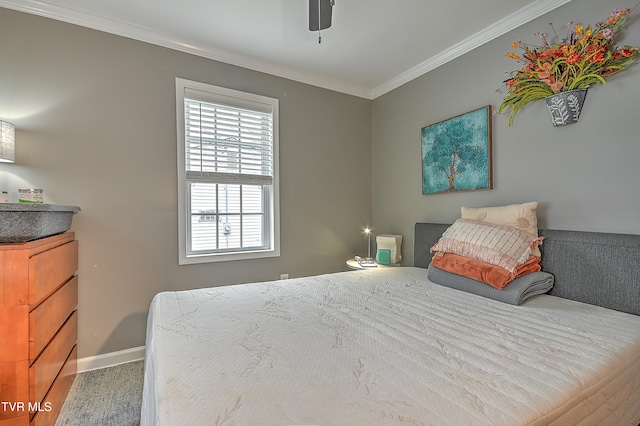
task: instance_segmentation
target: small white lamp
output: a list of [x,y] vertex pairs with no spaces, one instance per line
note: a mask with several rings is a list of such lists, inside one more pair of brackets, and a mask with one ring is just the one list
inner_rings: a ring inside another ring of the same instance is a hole
[[6,162],[13,163],[15,160],[15,128],[13,124],[4,121],[0,121],[0,162]]
[[364,229],[365,234],[368,236],[368,249],[367,260],[371,260],[371,231],[368,227]]

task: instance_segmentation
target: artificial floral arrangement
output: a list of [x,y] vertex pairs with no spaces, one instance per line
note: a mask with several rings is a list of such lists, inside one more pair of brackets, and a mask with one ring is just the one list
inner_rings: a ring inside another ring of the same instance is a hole
[[566,36],[560,41],[553,24],[549,24],[558,42],[551,43],[544,32],[534,34],[541,39],[541,46],[531,46],[520,41],[512,43],[511,47],[523,49],[521,56],[510,51],[505,55],[522,63],[522,68],[505,74],[509,78],[503,82],[508,87],[508,94],[503,100],[498,112],[510,110],[509,127],[520,109],[530,102],[546,98],[557,93],[578,89],[585,89],[595,84],[606,84],[606,78],[625,69],[634,62],[639,53],[639,48],[631,46],[618,47],[613,45],[615,38],[632,9],[614,9],[609,18],[604,23],[598,22],[585,28],[581,24],[569,23]]

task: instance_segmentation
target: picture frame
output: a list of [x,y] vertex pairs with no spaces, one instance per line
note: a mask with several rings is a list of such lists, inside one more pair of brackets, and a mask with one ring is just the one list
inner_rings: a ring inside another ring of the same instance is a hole
[[472,111],[426,126],[421,129],[422,163],[422,194],[427,195],[493,189],[492,172],[492,109],[490,104]]

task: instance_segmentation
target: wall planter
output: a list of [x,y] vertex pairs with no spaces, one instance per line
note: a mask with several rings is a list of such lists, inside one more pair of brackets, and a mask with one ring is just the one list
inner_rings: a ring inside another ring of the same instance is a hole
[[[565,37],[561,39],[551,24],[553,36],[548,39],[546,33],[536,33],[540,39],[540,45],[531,45],[521,41],[513,42],[511,47],[523,50],[520,54],[508,52],[506,56],[519,62],[520,68],[514,71],[506,73],[505,85],[508,89],[508,94],[503,99],[498,112],[509,111],[509,126],[513,125],[513,120],[518,111],[528,103],[544,99],[548,105],[554,127],[578,122],[587,88],[597,84],[606,84],[606,79],[624,70],[634,63],[640,53],[640,48],[629,46],[616,46],[614,43],[632,9],[614,9],[606,21],[585,26],[571,22]],[[583,88],[582,92],[575,91]]]
[[554,94],[545,98],[546,103],[548,107],[553,126],[562,126],[575,123],[578,121],[586,96],[588,88],[577,89]]

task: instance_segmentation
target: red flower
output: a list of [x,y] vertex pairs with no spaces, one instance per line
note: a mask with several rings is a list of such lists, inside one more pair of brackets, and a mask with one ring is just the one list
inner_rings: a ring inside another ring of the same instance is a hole
[[542,60],[546,60],[545,59],[554,57],[555,53],[556,53],[556,49],[552,48],[548,48],[539,54],[539,58]]
[[580,55],[576,53],[573,54],[567,58],[566,62],[570,64],[574,64],[575,63],[580,59]]
[[593,45],[590,45],[586,47],[585,52],[588,55],[593,53],[599,49],[598,47]]
[[633,54],[633,50],[626,48],[624,48],[619,51],[622,56],[627,57],[631,57]]

